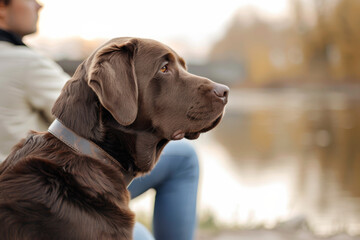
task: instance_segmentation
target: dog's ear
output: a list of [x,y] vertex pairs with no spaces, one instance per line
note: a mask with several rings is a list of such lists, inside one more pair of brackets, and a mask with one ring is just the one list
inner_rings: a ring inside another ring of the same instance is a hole
[[102,105],[110,112],[117,122],[125,126],[130,125],[136,118],[138,110],[138,90],[134,64],[134,57],[136,53],[137,45],[136,39],[132,39],[122,43],[112,43],[102,48],[96,52],[90,64],[90,70],[88,73],[88,84],[97,95]]

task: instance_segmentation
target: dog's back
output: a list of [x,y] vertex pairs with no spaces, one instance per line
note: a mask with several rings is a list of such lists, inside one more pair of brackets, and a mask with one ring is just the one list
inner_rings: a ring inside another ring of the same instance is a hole
[[83,155],[75,154],[73,150],[48,133],[31,133],[26,140],[22,140],[14,149],[7,159],[0,166],[0,236],[4,239],[118,239],[119,234],[126,239],[130,239],[133,222],[133,214],[128,207],[129,195],[119,173],[114,169],[95,159]]

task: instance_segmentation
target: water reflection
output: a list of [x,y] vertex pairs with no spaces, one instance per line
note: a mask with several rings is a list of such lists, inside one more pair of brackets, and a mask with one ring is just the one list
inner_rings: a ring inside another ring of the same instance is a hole
[[[320,90],[307,89],[301,90],[289,89],[285,90],[244,90],[232,91],[226,115],[221,125],[206,137],[200,138],[198,145],[202,154],[204,173],[202,193],[203,208],[210,207],[217,208],[216,214],[223,220],[239,225],[264,224],[271,227],[278,222],[300,215],[305,217],[315,232],[323,234],[346,231],[352,234],[360,233],[360,93],[360,89]],[[222,183],[220,194],[215,187],[216,182]],[[231,211],[227,217],[224,211]],[[218,205],[213,203],[219,199]],[[227,178],[223,182],[220,178]]]

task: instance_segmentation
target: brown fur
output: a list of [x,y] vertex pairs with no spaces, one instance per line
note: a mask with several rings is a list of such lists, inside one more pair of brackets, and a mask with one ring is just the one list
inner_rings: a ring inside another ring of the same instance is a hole
[[[134,172],[138,176],[152,170],[164,146],[171,140],[180,138],[175,133],[182,133],[187,139],[196,139],[201,132],[209,131],[220,121],[227,98],[228,89],[205,78],[187,73],[184,60],[168,47],[156,41],[144,39],[118,38],[110,41],[96,51],[80,65],[72,78],[67,82],[53,108],[53,114],[63,123],[79,135],[94,142],[110,154],[128,171]],[[48,132],[31,132],[28,137],[19,142],[8,157],[0,166],[0,239],[132,239],[132,230],[134,223],[134,215],[128,207],[129,197],[122,172],[100,160],[77,153]],[[169,70],[164,73],[158,70],[167,62]]]

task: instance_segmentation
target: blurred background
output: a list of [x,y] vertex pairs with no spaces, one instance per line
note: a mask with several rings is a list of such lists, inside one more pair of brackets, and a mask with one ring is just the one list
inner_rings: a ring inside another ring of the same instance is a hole
[[[213,80],[231,86],[230,98],[223,121],[216,129],[193,142],[200,156],[201,174],[198,208],[199,222],[198,239],[317,239],[324,236],[330,239],[359,239],[360,231],[360,0],[227,0],[217,1],[195,0],[171,1],[64,0],[60,1],[42,0],[44,7],[40,15],[39,32],[25,39],[26,43],[57,61],[70,75],[74,72],[78,64],[102,43],[113,37],[130,36],[156,39],[170,46],[186,59],[190,72],[208,77]],[[136,211],[138,219],[149,226],[151,222],[154,192],[150,192],[132,202],[132,208]]]

